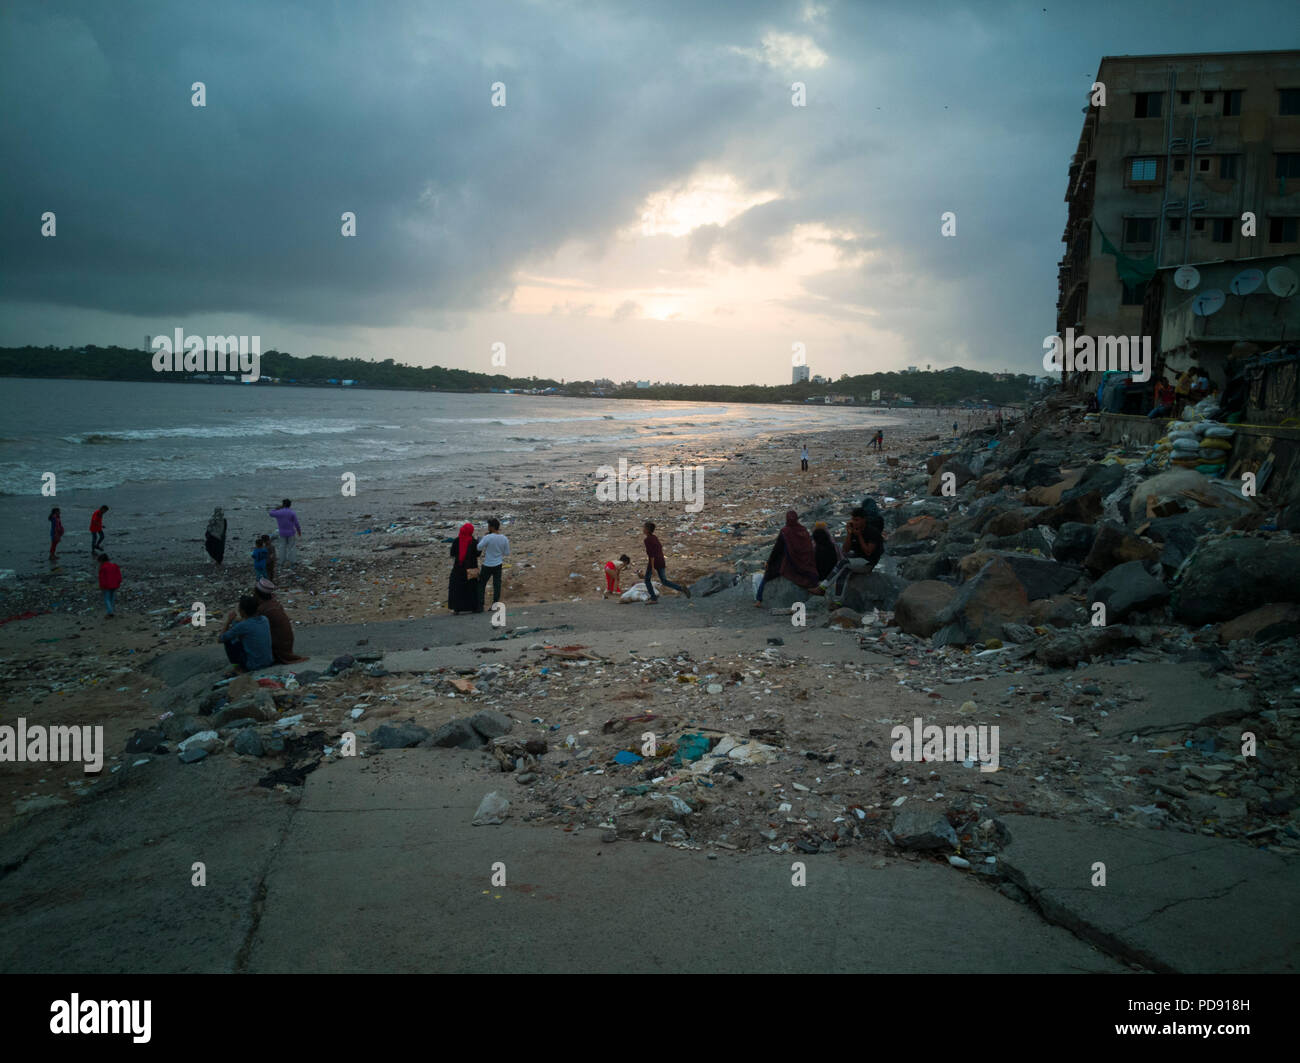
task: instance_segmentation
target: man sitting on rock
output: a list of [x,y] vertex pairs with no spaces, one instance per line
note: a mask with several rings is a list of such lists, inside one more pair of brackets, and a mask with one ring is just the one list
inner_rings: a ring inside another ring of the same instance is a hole
[[866,508],[858,507],[853,510],[847,526],[843,544],[844,558],[820,584],[822,588],[830,587],[830,607],[835,608],[839,606],[848,581],[854,573],[869,574],[883,555],[883,529],[880,521],[870,517]]
[[294,632],[292,624],[283,607],[275,597],[276,587],[269,579],[263,578],[258,580],[255,586],[256,614],[267,619],[269,626],[272,652],[275,663],[283,664],[293,663],[307,659],[294,654]]
[[217,638],[223,643],[228,658],[237,671],[253,671],[270,666],[273,662],[270,629],[266,618],[255,614],[258,603],[252,595],[243,595],[239,601],[238,615],[232,610]]

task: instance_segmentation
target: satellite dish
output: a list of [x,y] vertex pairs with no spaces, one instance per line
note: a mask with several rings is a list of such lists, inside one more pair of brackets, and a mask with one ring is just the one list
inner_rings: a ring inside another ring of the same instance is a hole
[[1221,309],[1226,299],[1225,293],[1220,289],[1209,289],[1195,297],[1192,306],[1194,314],[1198,316],[1207,317]]
[[1265,279],[1262,270],[1251,268],[1242,271],[1233,278],[1229,285],[1229,289],[1234,295],[1243,296],[1249,294],[1259,288]]
[[1192,290],[1196,288],[1200,281],[1199,271],[1194,266],[1186,265],[1178,268],[1174,274],[1175,285],[1181,290]]
[[1288,267],[1278,266],[1270,270],[1267,275],[1267,284],[1270,292],[1279,297],[1286,297],[1295,293],[1298,285],[1296,273]]

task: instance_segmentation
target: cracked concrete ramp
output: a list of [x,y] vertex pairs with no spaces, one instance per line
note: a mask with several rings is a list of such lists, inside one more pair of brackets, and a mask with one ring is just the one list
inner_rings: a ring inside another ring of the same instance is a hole
[[[1300,862],[1225,839],[1177,832],[1080,825],[1026,816],[998,817],[1011,837],[1000,858],[1003,871],[1035,900],[1046,917],[1118,957],[1164,973],[1295,972],[1300,965]],[[1106,886],[1092,886],[1093,863],[1105,864]]]

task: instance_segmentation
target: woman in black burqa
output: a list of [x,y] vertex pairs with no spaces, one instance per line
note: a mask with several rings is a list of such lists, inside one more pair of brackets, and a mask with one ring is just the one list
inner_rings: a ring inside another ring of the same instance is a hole
[[207,552],[219,566],[223,563],[228,525],[221,507],[216,507],[207,525],[205,535],[205,547]]
[[473,524],[467,522],[460,529],[458,537],[451,545],[450,553],[453,563],[448,585],[448,605],[456,615],[465,612],[482,612],[482,605],[477,592],[478,570],[478,543],[473,537]]

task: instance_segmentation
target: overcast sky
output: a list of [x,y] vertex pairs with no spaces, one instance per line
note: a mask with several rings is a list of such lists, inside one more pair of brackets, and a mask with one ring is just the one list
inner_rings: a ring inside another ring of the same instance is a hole
[[[0,17],[0,220],[0,344],[143,344],[146,333],[259,334],[263,350],[365,357],[493,371],[492,344],[503,343],[510,375],[718,382],[788,383],[793,343],[803,343],[813,372],[833,376],[922,365],[1041,372],[1042,338],[1053,331],[1066,172],[1101,55],[1295,47],[1293,2],[940,3],[663,0],[591,3],[231,2],[6,2]],[[957,213],[957,237],[940,236],[942,212]],[[40,237],[42,212],[57,214],[57,236]],[[357,236],[341,236],[342,212],[355,211]],[[792,82],[806,85],[806,107],[792,106]],[[207,106],[193,107],[191,84],[204,82]],[[505,107],[491,105],[495,82],[505,85]]]

